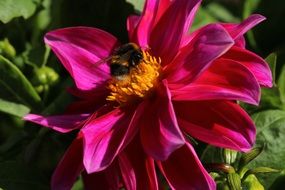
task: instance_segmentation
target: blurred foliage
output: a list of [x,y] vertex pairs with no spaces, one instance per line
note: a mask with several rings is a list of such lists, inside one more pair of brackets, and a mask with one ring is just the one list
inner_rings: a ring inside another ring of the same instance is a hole
[[[65,108],[73,99],[66,91],[67,87],[72,86],[72,81],[57,59],[43,43],[43,37],[46,32],[58,28],[83,25],[87,26],[98,27],[111,33],[117,37],[123,42],[127,42],[126,19],[128,15],[140,13],[143,8],[144,0],[79,0],[0,0],[0,7],[0,188],[7,190],[22,189],[49,189],[49,183],[51,175],[56,165],[73,138],[76,134],[59,134],[22,121],[21,117],[30,112],[48,115],[64,112]],[[263,89],[261,102],[259,108],[242,104],[252,116],[257,126],[257,146],[264,146],[263,151],[254,159],[247,163],[244,170],[239,168],[239,160],[243,158],[241,153],[235,154],[230,151],[226,151],[200,143],[196,148],[202,159],[205,163],[218,163],[227,164],[235,170],[234,174],[221,175],[225,181],[218,183],[219,189],[234,188],[241,186],[245,189],[253,190],[266,189],[276,190],[283,189],[285,182],[285,149],[284,145],[285,139],[285,40],[285,27],[282,20],[285,16],[285,0],[204,0],[197,14],[191,31],[209,23],[218,22],[239,22],[253,13],[260,13],[268,19],[247,34],[247,40],[248,48],[267,58],[276,80],[273,89]],[[262,166],[277,169],[282,172],[270,174],[253,173],[254,169]],[[73,190],[84,189],[80,178],[74,186]],[[248,175],[244,178],[246,171]]]

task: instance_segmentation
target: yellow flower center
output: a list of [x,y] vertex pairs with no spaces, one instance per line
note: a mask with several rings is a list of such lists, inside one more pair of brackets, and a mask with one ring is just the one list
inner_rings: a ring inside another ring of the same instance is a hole
[[109,81],[107,88],[111,91],[110,95],[105,98],[109,101],[113,101],[118,102],[121,106],[147,96],[152,88],[155,86],[157,81],[160,74],[161,64],[160,66],[161,60],[159,57],[158,60],[147,52],[142,50],[143,54],[143,58],[141,62],[137,65],[130,69],[129,74],[125,76],[121,79],[114,77]]

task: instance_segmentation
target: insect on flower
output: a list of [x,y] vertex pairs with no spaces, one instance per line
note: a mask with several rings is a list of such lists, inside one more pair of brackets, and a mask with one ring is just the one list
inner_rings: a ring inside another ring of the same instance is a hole
[[264,19],[262,15],[253,15],[241,23],[221,23],[209,24],[189,34],[188,32],[201,0],[176,0],[170,1],[147,0],[141,16],[132,15],[128,19],[127,26],[130,43],[119,46],[120,42],[115,36],[96,28],[78,27],[60,29],[46,33],[45,40],[75,81],[75,87],[69,91],[80,99],[68,106],[67,113],[56,116],[27,115],[24,119],[64,133],[79,129],[77,138],[73,142],[52,176],[52,189],[70,189],[78,175],[82,174],[87,187],[92,182],[89,189],[96,189],[99,184],[106,189],[120,189],[122,183],[128,190],[139,189],[159,189],[159,181],[156,174],[156,168],[160,171],[172,189],[200,189],[211,190],[216,189],[215,183],[202,164],[186,134],[194,138],[212,145],[242,151],[250,150],[255,140],[255,126],[248,115],[236,102],[237,100],[257,105],[259,101],[261,86],[272,87],[272,76],[268,65],[262,58],[245,49],[244,33]]
[[110,67],[111,75],[115,77],[120,80],[121,79],[123,79],[125,75],[129,74],[131,69],[135,68],[141,62],[143,58],[143,54],[141,48],[137,45],[134,43],[128,43],[123,45],[116,49],[111,57],[110,63]]

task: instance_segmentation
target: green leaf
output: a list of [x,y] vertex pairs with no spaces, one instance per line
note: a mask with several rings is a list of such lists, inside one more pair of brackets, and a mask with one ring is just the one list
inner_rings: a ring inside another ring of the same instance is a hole
[[264,188],[257,178],[256,177],[256,176],[252,174],[248,176],[247,177],[243,182],[242,185],[242,189],[245,190],[264,190]]
[[284,173],[278,177],[270,187],[269,190],[280,190],[284,188],[285,180],[285,175]]
[[20,143],[23,139],[27,137],[27,134],[23,131],[18,131],[16,132],[11,135],[10,134],[7,140],[5,140],[2,144],[1,142],[0,149],[0,154],[2,154],[8,151],[14,147],[15,146],[20,145],[17,143]]
[[142,12],[144,6],[145,0],[125,0],[130,3],[134,6],[135,10]]
[[283,104],[285,104],[285,64],[282,68],[281,72],[278,79],[278,82],[277,82],[280,93],[280,98]]
[[8,101],[5,100],[0,98],[0,111],[5,113],[20,117],[22,117],[31,111],[30,110],[27,106],[26,106],[22,104],[12,102]]
[[60,92],[57,96],[42,112],[42,114],[47,115],[54,114],[62,112],[66,109],[66,106],[72,102],[73,98],[66,90],[66,86],[70,86],[72,83],[72,82],[69,77],[60,85],[62,85],[62,89],[65,89]]
[[72,190],[84,190],[84,187],[83,182],[81,176],[75,183],[72,188]]
[[222,154],[222,149],[220,148],[209,145],[204,149],[204,150],[201,156],[200,155],[200,159],[201,159],[203,163],[223,163]]
[[256,167],[258,168],[251,169],[247,171],[247,172],[251,174],[264,173],[272,173],[279,172],[281,171],[272,168],[266,167]]
[[[250,163],[250,168],[260,167],[264,166],[274,168],[280,170],[284,169],[285,167],[284,161],[285,159],[285,111],[277,110],[267,110],[269,111],[264,111],[253,115],[252,117],[257,127],[257,131],[256,144],[259,145],[265,145],[262,154]],[[273,182],[278,176],[278,174],[272,174],[260,174],[260,180],[267,190]]]
[[261,92],[261,99],[260,103],[258,107],[249,105],[247,104],[242,104],[242,106],[246,108],[248,112],[252,113],[256,112],[260,110],[271,109],[282,109],[282,102],[280,96],[280,91],[276,84],[275,85],[276,75],[276,69],[277,57],[276,53],[272,53],[265,58],[267,59],[265,59],[269,66],[272,73],[273,87],[271,88],[263,88]]
[[219,20],[225,22],[239,22],[239,19],[234,16],[233,15],[230,11],[221,5],[217,3],[211,3],[206,6],[207,11],[214,17]]
[[247,0],[244,2],[243,17],[244,19],[248,17],[250,14],[251,16],[252,11],[253,13],[260,1],[261,0]]
[[8,60],[4,58],[4,57],[0,55],[0,85],[6,88],[7,91],[15,97],[18,101],[27,106],[34,109],[34,110],[38,110],[41,104],[41,99],[31,84],[19,69]]
[[0,21],[4,22],[2,23],[7,23],[13,19],[14,18],[18,17],[22,17],[26,19],[33,15],[36,10],[39,0],[1,0],[0,3]]
[[47,179],[38,171],[33,167],[28,166],[24,163],[12,161],[8,161],[0,163],[0,186],[4,189],[11,190],[15,189],[28,190],[34,189],[47,190],[49,189],[49,183]]
[[191,32],[194,31],[199,28],[208,24],[215,22],[219,21],[218,20],[208,12],[205,8],[201,7],[200,7],[195,16],[193,24],[190,30]]
[[276,77],[276,69],[277,57],[276,53],[272,53],[265,58],[265,59],[268,64],[269,64],[272,74],[273,79],[273,83],[275,83]]
[[280,92],[278,88],[277,87],[273,87],[269,89],[268,88],[262,89],[261,101],[260,106],[261,107],[264,109],[273,108],[281,108],[282,104],[280,97]]

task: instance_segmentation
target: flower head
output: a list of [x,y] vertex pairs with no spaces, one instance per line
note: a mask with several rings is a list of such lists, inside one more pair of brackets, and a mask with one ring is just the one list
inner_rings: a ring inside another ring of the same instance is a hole
[[251,148],[255,140],[255,126],[247,114],[235,101],[242,101],[252,104],[258,104],[260,96],[260,86],[270,87],[272,83],[272,78],[270,70],[264,60],[246,49],[243,34],[265,18],[259,15],[253,15],[240,24],[227,24],[219,23],[207,25],[192,33],[188,33],[195,14],[200,4],[201,0],[147,0],[141,16],[129,16],[127,26],[130,42],[137,44],[142,52],[142,57],[139,63],[129,68],[126,75],[122,78],[112,76],[110,72],[110,63],[100,64],[95,64],[113,55],[115,50],[121,46],[117,39],[110,34],[99,29],[84,27],[77,27],[61,29],[50,32],[45,36],[45,41],[52,49],[73,78],[76,86],[69,91],[80,99],[68,107],[68,114],[57,116],[26,115],[25,119],[64,133],[76,129],[81,130],[55,171],[52,184],[54,189],[68,189],[82,171],[86,186],[92,188],[92,184],[96,182],[104,188],[109,187],[116,189],[123,183],[127,189],[159,189],[155,169],[156,164],[172,189],[215,189],[215,183],[203,167],[186,135],[193,137],[210,144],[241,151],[246,151]]

